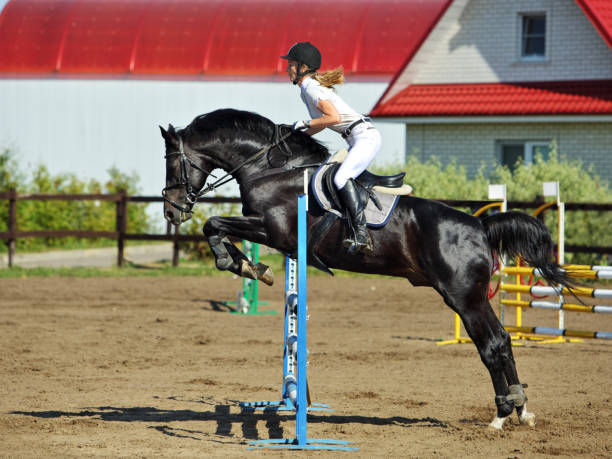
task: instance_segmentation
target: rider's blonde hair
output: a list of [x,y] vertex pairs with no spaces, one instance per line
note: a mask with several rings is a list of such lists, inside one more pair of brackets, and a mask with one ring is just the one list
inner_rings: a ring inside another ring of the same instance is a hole
[[343,84],[345,80],[344,75],[343,67],[339,65],[336,69],[330,70],[320,74],[315,72],[313,78],[317,81],[323,86],[333,89],[334,84],[335,85]]

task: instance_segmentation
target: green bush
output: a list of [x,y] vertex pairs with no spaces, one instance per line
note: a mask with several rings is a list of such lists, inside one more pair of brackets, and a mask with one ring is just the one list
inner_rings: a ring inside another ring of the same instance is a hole
[[443,167],[439,159],[435,157],[426,162],[422,163],[414,156],[410,156],[405,167],[406,173],[405,181],[413,186],[415,190],[415,195],[436,199],[476,200],[487,199],[489,181],[484,175],[484,166],[479,169],[475,177],[468,177],[465,166],[457,164],[455,159]]
[[[562,202],[587,202],[612,203],[612,193],[607,182],[600,180],[593,170],[592,166],[586,169],[580,160],[560,159],[554,150],[546,162],[538,155],[534,164],[529,166],[518,164],[512,174],[507,168],[497,167],[492,176],[496,183],[507,183],[509,198],[515,200],[532,200],[541,193],[541,183],[547,181],[559,181]],[[565,232],[565,244],[601,246],[612,246],[612,235],[609,230],[612,226],[612,213],[593,211],[566,211]],[[576,254],[566,253],[566,262],[582,264],[608,264],[606,257],[594,254]],[[553,210],[545,213],[545,221],[555,239],[557,238],[557,215]]]
[[[20,170],[9,149],[5,149],[0,155],[0,191],[5,192],[12,188],[17,189],[18,193],[73,194],[109,194],[125,190],[129,195],[138,194],[138,176],[134,174],[130,175],[123,174],[114,167],[108,170],[109,178],[104,185],[95,180],[83,181],[73,174],[64,174],[52,175],[44,165],[39,165],[32,171],[30,176]],[[17,202],[17,215],[18,229],[23,231],[34,230],[71,230],[116,231],[116,202],[102,201],[28,201]],[[43,250],[49,248],[87,247],[116,244],[110,240],[82,238],[29,238],[17,240],[18,250]],[[146,214],[146,204],[128,203],[127,231],[135,233],[148,232],[152,226]],[[8,201],[0,201],[0,231],[8,231]],[[6,244],[0,244],[0,249],[6,250]]]
[[[486,200],[488,196],[488,184],[506,184],[508,201],[532,201],[542,194],[542,182],[559,181],[562,202],[585,202],[612,203],[612,193],[607,182],[601,180],[594,172],[592,167],[586,169],[581,161],[560,157],[553,149],[548,160],[544,161],[541,156],[536,156],[535,163],[527,166],[522,163],[517,163],[512,171],[506,166],[494,165],[489,176],[485,176],[486,164],[483,164],[474,177],[469,177],[464,166],[458,165],[455,159],[445,166],[435,157],[424,162],[419,161],[416,156],[410,156],[405,166],[394,166],[376,169],[375,173],[384,174],[396,173],[399,168],[406,171],[405,182],[413,185],[415,195],[432,199],[459,199]],[[612,212],[580,211],[566,211],[565,234],[565,244],[604,246],[612,246]],[[584,264],[609,264],[609,260],[604,256],[593,254],[566,253],[566,262]],[[555,241],[557,236],[556,211],[546,211],[544,217]]]

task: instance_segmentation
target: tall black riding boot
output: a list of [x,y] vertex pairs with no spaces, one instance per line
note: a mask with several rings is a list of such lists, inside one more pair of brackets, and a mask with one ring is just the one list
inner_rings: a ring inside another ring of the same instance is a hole
[[358,190],[353,180],[349,179],[343,188],[339,189],[339,195],[345,207],[348,211],[350,218],[352,224],[348,226],[352,227],[354,235],[354,240],[348,238],[343,241],[344,247],[350,247],[350,252],[358,252],[361,250],[371,250],[371,244],[366,225],[366,220],[364,212],[364,207],[361,202]]

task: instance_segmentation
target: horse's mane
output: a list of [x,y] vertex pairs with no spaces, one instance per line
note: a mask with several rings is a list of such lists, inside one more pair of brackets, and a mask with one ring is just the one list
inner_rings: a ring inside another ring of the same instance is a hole
[[256,113],[252,112],[233,109],[219,109],[208,113],[197,116],[187,128],[198,131],[200,134],[226,129],[245,131],[260,135],[263,134],[271,133],[274,125],[272,121]]
[[[216,134],[221,130],[226,130],[240,135],[249,134],[264,143],[272,141],[275,133],[275,124],[269,119],[254,112],[231,109],[219,109],[196,117],[184,130],[191,131],[201,137],[205,137]],[[306,133],[296,131],[292,133],[288,140],[309,152],[323,158],[330,153],[324,145]],[[284,129],[291,129],[288,126]]]

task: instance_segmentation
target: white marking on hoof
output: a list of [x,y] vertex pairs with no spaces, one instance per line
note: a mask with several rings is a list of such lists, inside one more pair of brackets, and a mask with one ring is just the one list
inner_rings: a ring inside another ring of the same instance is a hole
[[503,429],[503,425],[506,420],[509,417],[505,417],[501,418],[496,416],[492,422],[490,423],[488,427],[492,429],[497,430],[499,431]]
[[528,412],[526,406],[526,402],[521,408],[521,410],[519,416],[519,420],[521,424],[527,425],[532,428],[535,427],[537,421],[537,417],[534,413],[530,413]]

